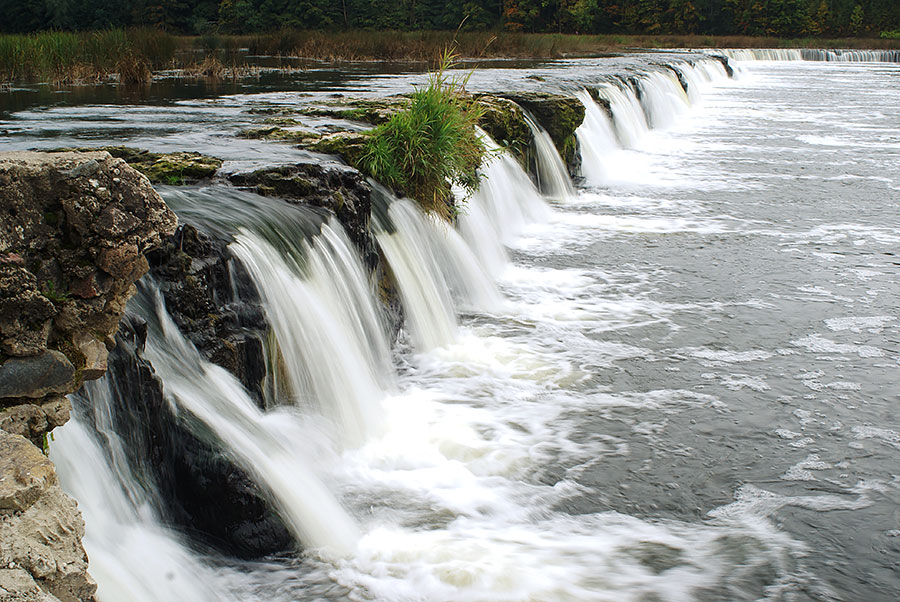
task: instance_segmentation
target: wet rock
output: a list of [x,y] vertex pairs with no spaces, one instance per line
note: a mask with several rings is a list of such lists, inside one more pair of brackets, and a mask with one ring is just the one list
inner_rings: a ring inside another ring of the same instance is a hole
[[334,213],[342,224],[350,239],[360,251],[369,267],[373,268],[377,260],[374,243],[368,228],[371,205],[371,189],[362,174],[355,169],[336,163],[299,163],[289,165],[230,175],[229,179],[234,185],[247,188],[264,196],[276,196],[295,203],[325,208]]
[[524,92],[517,94],[504,94],[498,95],[513,101],[533,115],[536,121],[547,131],[568,167],[571,173],[577,174],[579,165],[579,156],[576,139],[574,133],[584,120],[585,112],[584,107],[577,98],[541,92]]
[[350,166],[357,167],[359,161],[365,151],[365,144],[367,137],[365,133],[357,132],[337,132],[323,137],[310,146],[310,149],[320,153],[334,155],[339,157],[345,161]]
[[496,143],[509,150],[527,169],[533,136],[522,111],[521,107],[511,100],[494,96],[484,95],[476,98],[476,102],[483,108],[483,114],[478,123]]
[[260,406],[264,405],[263,382],[266,375],[265,356],[262,343],[268,329],[258,292],[243,265],[234,260],[227,247],[230,240],[218,239],[199,230],[193,225],[185,224],[180,226],[174,236],[159,249],[148,254],[152,274],[158,282],[168,311],[182,332],[207,359],[234,374],[257,401]]
[[64,354],[57,351],[47,350],[38,355],[18,358],[11,358],[0,366],[0,398],[13,398],[17,397],[40,398],[53,393],[71,393],[75,378],[75,368]]
[[290,129],[278,126],[271,125],[260,127],[250,128],[243,130],[239,133],[240,137],[251,139],[258,139],[274,141],[279,141],[299,143],[309,143],[318,140],[320,135],[310,130]]
[[139,319],[126,318],[118,335],[116,348],[111,352],[109,382],[114,397],[116,430],[127,435],[129,444],[126,451],[136,473],[153,482],[164,506],[161,513],[172,526],[190,531],[196,539],[224,554],[248,558],[257,558],[293,549],[296,542],[266,501],[265,493],[222,451],[222,444],[213,433],[184,413],[175,413],[164,395],[161,383],[142,354],[147,328]]
[[[132,167],[146,176],[153,184],[166,184],[175,185],[191,183],[201,180],[212,178],[223,163],[221,159],[196,152],[154,153],[142,149],[120,146],[107,146],[95,148],[78,148],[56,149],[60,152],[76,151],[80,152],[101,151],[107,152],[114,157],[122,159]],[[84,174],[90,167],[83,166],[79,168],[79,174]]]

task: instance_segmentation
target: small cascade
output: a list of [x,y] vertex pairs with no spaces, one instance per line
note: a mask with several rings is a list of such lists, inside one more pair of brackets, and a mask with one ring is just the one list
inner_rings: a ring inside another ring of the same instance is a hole
[[584,176],[590,184],[599,185],[607,182],[607,170],[604,164],[604,159],[610,154],[620,149],[612,123],[605,111],[601,109],[585,89],[575,94],[585,107],[585,119],[576,131],[582,154],[582,168]]
[[671,67],[677,71],[678,75],[686,85],[686,93],[690,105],[694,105],[700,102],[702,97],[701,91],[705,83],[710,80],[704,78],[702,72],[695,70],[690,64],[679,64],[679,65]]
[[533,135],[535,148],[538,185],[542,193],[556,200],[564,200],[575,196],[575,190],[566,168],[549,134],[526,113],[525,117]]
[[464,208],[458,219],[458,230],[488,272],[496,276],[506,264],[508,260],[504,244],[510,244],[528,224],[547,221],[551,211],[530,179],[520,165],[508,152],[504,151],[485,133],[479,130],[479,134],[487,149],[489,156],[480,170],[482,177],[479,189],[465,201]]
[[664,128],[673,124],[679,115],[689,108],[690,102],[684,89],[675,74],[670,69],[664,72],[654,71],[648,72],[638,80],[641,88],[641,104],[647,118],[647,123],[654,129]]
[[385,215],[376,222],[376,238],[397,282],[408,319],[412,336],[417,348],[422,351],[446,345],[454,341],[457,333],[456,308],[472,310],[493,310],[503,303],[495,285],[460,235],[448,225],[433,216],[424,214],[413,201],[393,199],[387,192],[382,190],[381,195],[388,204]]
[[241,229],[230,248],[248,270],[261,293],[267,317],[276,337],[295,402],[307,413],[326,416],[337,429],[342,443],[353,446],[364,441],[369,431],[378,421],[378,404],[390,382],[390,352],[384,325],[375,307],[363,268],[338,224],[333,221],[322,226],[322,231],[309,242],[302,242],[302,255],[281,252],[252,231]]
[[803,61],[830,62],[879,62],[896,63],[900,62],[900,50],[863,50],[841,49],[726,49],[717,51],[731,59],[742,61]]
[[161,600],[195,600],[199,602],[237,601],[217,579],[213,570],[198,558],[179,536],[162,525],[137,477],[133,474],[124,458],[123,442],[109,423],[100,417],[112,413],[108,379],[85,384],[84,393],[89,399],[87,406],[96,414],[95,422],[107,449],[103,450],[76,410],[68,424],[55,430],[50,452],[63,489],[77,500],[87,526],[83,543],[90,560],[90,572],[98,584],[97,599],[107,601],[157,602]]
[[633,149],[638,147],[640,141],[650,129],[643,110],[634,90],[627,86],[620,87],[612,84],[602,84],[598,89],[598,95],[609,102],[614,117],[613,121],[616,135],[622,147]]
[[[305,427],[299,414],[290,407],[262,413],[242,386],[230,372],[205,360],[180,331],[166,311],[159,291],[148,282],[142,292],[144,307],[153,306],[156,316],[147,316],[158,325],[148,337],[144,355],[152,364],[168,398],[179,408],[202,422],[219,438],[226,452],[269,493],[284,522],[299,540],[328,554],[347,555],[354,549],[358,537],[357,526],[316,474],[317,450],[305,442],[316,440],[312,429]],[[323,362],[332,361],[316,351],[311,353]]]

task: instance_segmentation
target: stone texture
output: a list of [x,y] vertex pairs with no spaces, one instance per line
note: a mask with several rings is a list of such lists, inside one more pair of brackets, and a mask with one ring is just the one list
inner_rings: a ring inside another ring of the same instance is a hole
[[52,486],[57,485],[57,478],[52,462],[24,438],[8,434],[0,431],[0,516],[16,512],[23,512],[29,508]]
[[[84,378],[99,378],[105,368],[105,344],[114,335],[128,299],[134,292],[133,283],[149,269],[144,254],[174,232],[177,220],[144,176],[105,152],[76,153],[0,152],[0,406],[42,405],[31,400],[75,391]],[[28,432],[40,421],[39,413],[28,408],[15,416],[7,414],[6,420],[29,425]]]
[[0,366],[0,398],[20,397],[39,398],[55,393],[71,393],[75,378],[75,368],[65,355],[58,351],[46,350],[39,354],[32,356],[11,358]]
[[66,395],[77,390],[85,378],[97,378],[106,371],[108,350],[136,281],[149,269],[144,254],[174,233],[177,219],[150,185],[146,177],[104,152],[80,153],[0,153],[0,568],[0,602],[33,600],[92,601],[96,587],[87,572],[87,558],[80,541],[85,528],[75,502],[60,490],[53,465],[40,451],[48,432],[68,420],[70,408]]
[[96,590],[96,585],[87,573],[87,557],[81,543],[84,532],[84,524],[75,502],[60,490],[52,463],[34,446],[23,438],[0,431],[0,543],[0,567],[7,569],[0,574],[0,592],[5,600],[38,600],[55,599],[65,602],[91,601]]

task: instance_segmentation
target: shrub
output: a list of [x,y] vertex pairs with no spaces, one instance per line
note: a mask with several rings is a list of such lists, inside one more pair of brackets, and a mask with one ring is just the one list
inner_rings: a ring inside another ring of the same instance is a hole
[[451,189],[453,185],[458,185],[468,192],[473,192],[478,186],[479,177],[477,172],[486,151],[475,130],[482,111],[480,106],[471,102],[465,93],[465,87],[468,77],[451,77],[446,71],[452,67],[455,56],[451,51],[445,51],[437,70],[430,74],[427,86],[414,92],[407,108],[395,114],[386,122],[373,129],[366,140],[364,151],[358,162],[360,168],[382,183],[404,193],[420,203],[424,208],[448,219],[457,212]]

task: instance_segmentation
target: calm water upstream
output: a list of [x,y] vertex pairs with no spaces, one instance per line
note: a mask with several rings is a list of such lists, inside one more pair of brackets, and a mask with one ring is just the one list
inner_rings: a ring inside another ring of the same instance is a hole
[[[500,302],[465,304],[448,342],[425,349],[405,339],[392,351],[395,374],[372,405],[379,418],[361,443],[338,451],[324,444],[314,450],[316,472],[359,531],[353,551],[241,564],[191,551],[189,539],[168,533],[146,507],[137,513],[149,527],[127,536],[101,515],[117,494],[114,475],[98,475],[92,487],[110,489],[105,498],[84,494],[73,475],[115,464],[94,453],[85,429],[75,422],[58,435],[54,457],[87,516],[88,547],[105,602],[158,599],[512,601],[848,600],[888,601],[900,599],[900,156],[900,65],[741,61],[739,77],[708,82],[691,107],[672,105],[664,124],[622,147],[603,145],[573,198],[548,201],[549,211],[532,212],[507,243],[510,261],[495,270]],[[0,142],[7,148],[123,143],[163,150],[201,150],[227,158],[226,169],[291,160],[304,154],[287,146],[234,139],[234,131],[259,119],[246,108],[303,103],[337,91],[348,94],[405,90],[419,75],[365,75],[322,92],[261,91],[132,107],[96,105],[19,109],[0,122]],[[575,90],[611,71],[639,68],[639,58],[611,66],[603,61],[564,61],[529,70],[480,70],[472,80],[473,88]],[[244,262],[267,256],[248,234],[235,252]],[[271,257],[260,269],[270,281],[284,269]],[[155,354],[161,358],[177,346],[171,333]],[[314,507],[311,520],[344,520]],[[146,571],[143,589],[122,574]],[[197,361],[178,346],[182,366]],[[264,418],[246,415],[243,423],[264,424]]]

